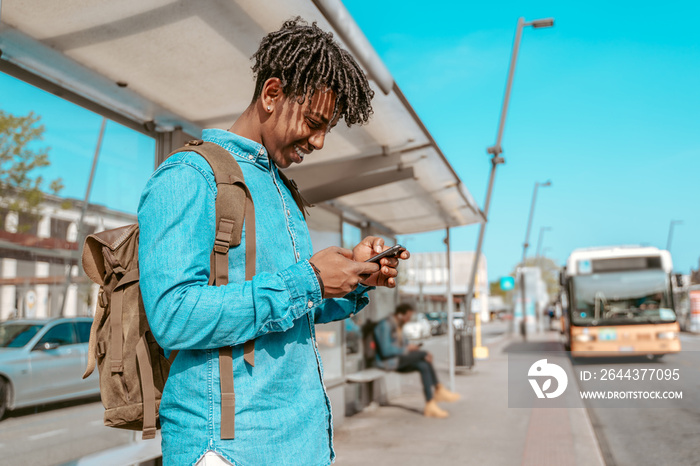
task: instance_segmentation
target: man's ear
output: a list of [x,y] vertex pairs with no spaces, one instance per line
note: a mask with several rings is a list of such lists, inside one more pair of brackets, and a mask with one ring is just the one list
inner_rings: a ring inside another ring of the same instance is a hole
[[274,106],[278,103],[283,95],[282,88],[282,84],[280,78],[273,77],[266,80],[263,86],[261,94],[261,100],[264,108],[269,112],[274,111]]

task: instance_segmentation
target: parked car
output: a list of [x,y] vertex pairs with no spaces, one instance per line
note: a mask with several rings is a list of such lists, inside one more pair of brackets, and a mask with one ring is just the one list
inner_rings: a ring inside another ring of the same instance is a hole
[[424,313],[415,313],[412,317],[410,321],[405,324],[402,329],[405,336],[410,340],[417,340],[430,337],[432,328],[430,323]]
[[447,312],[431,312],[426,314],[426,316],[429,321],[431,325],[431,331],[432,335],[439,335],[443,334],[447,332]]
[[11,320],[0,323],[0,420],[7,410],[82,397],[99,395],[97,370],[87,379],[81,379],[87,365],[88,344],[92,318],[70,318],[39,319],[29,320]]

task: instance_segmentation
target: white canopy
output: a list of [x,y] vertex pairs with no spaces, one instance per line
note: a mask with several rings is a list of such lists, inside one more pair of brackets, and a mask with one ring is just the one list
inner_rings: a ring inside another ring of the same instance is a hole
[[339,0],[119,0],[3,0],[0,21],[0,70],[15,76],[153,136],[178,129],[197,137],[205,126],[227,129],[249,104],[253,89],[250,58],[263,36],[297,14],[331,32],[353,53],[372,79],[376,92],[371,124],[350,129],[340,123],[327,140],[323,151],[309,155],[302,165],[288,170],[310,202],[329,201],[358,220],[375,222],[400,235],[482,222],[484,216],[368,42]]

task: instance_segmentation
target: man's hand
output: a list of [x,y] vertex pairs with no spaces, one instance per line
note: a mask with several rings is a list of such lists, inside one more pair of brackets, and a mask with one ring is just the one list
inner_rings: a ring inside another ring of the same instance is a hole
[[[380,261],[381,270],[368,276],[363,279],[362,284],[369,286],[383,286],[393,288],[396,286],[395,278],[398,274],[397,268],[399,263],[399,259],[405,260],[410,257],[410,253],[405,249],[398,257],[382,258]],[[384,245],[384,240],[379,237],[368,236],[361,241],[352,251],[353,259],[359,262],[363,262],[380,253],[389,248]]]
[[339,247],[329,247],[313,255],[309,261],[314,264],[319,271],[325,289],[324,298],[342,297],[354,290],[364,277],[377,274],[380,268],[379,264],[353,261],[353,252]]

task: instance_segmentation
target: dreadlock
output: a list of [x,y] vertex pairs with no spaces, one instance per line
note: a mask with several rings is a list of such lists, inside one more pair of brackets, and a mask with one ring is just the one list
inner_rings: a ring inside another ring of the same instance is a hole
[[375,93],[369,86],[366,76],[350,54],[341,48],[333,39],[333,34],[320,29],[315,22],[310,25],[299,16],[285,22],[280,30],[271,33],[263,38],[258,50],[253,56],[255,63],[251,68],[256,76],[256,84],[253,102],[260,96],[265,82],[272,77],[280,78],[283,93],[290,97],[296,97],[299,104],[303,104],[306,98],[311,98],[317,90],[330,89],[337,95],[333,116],[343,118],[348,126],[367,123],[373,111],[370,103]]

